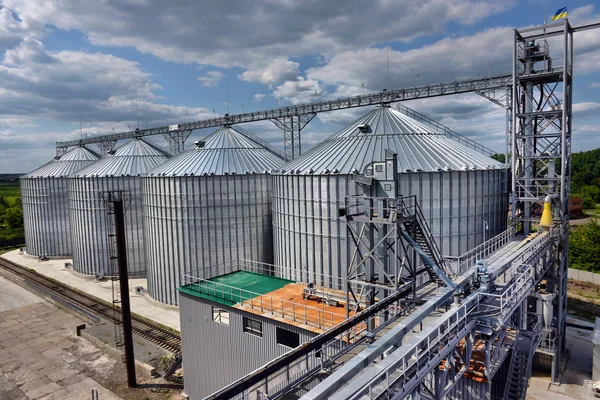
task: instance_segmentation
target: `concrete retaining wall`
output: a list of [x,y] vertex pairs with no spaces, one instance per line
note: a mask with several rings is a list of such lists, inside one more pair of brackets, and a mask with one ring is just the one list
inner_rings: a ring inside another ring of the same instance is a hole
[[568,268],[568,277],[577,281],[587,282],[595,284],[600,285],[600,273],[594,273],[587,271],[580,270]]

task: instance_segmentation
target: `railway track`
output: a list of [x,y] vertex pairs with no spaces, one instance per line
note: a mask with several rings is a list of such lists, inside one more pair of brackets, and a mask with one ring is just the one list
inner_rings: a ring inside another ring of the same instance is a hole
[[[112,304],[85,293],[81,292],[53,279],[44,276],[21,266],[9,260],[0,258],[0,268],[7,270],[25,281],[28,285],[33,287],[42,293],[41,294],[48,295],[56,301],[71,307],[84,314],[91,314],[107,321],[118,324],[122,323],[115,316],[119,316],[121,312],[114,313]],[[181,350],[181,339],[180,335],[176,333],[141,318],[132,313],[132,326],[135,333],[144,338],[175,354],[180,354]]]

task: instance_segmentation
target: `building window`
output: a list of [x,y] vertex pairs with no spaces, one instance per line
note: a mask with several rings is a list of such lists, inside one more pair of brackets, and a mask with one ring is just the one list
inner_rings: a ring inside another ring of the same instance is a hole
[[230,322],[229,317],[229,311],[226,310],[221,308],[216,307],[212,307],[212,315],[213,321],[229,326]]
[[261,337],[263,336],[262,323],[245,317],[243,317],[243,331]]
[[281,328],[276,328],[276,337],[277,343],[290,348],[295,348],[299,346],[299,334],[294,332],[289,331]]

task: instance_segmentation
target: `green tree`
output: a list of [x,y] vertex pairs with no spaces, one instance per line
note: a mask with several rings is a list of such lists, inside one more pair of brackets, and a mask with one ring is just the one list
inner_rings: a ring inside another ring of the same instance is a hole
[[9,229],[17,229],[23,227],[23,218],[22,209],[19,207],[9,207],[4,212],[4,218],[3,224]]
[[584,225],[572,230],[569,241],[569,267],[571,268],[594,272],[600,272],[600,225],[596,219],[593,219]]
[[491,156],[491,157],[496,160],[502,163],[505,163],[505,154],[497,153]]
[[596,186],[587,185],[582,187],[575,193],[571,195],[574,197],[580,197],[583,199],[583,203],[584,209],[591,209],[596,208],[597,204],[600,203],[600,187]]

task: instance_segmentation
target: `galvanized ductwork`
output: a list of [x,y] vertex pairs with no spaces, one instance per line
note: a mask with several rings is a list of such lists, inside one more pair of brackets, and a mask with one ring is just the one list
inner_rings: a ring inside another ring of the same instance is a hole
[[99,155],[81,146],[77,146],[61,156],[57,156],[50,162],[22,177],[20,181],[26,244],[26,250],[28,254],[39,256],[70,257],[72,253],[71,238],[67,201],[67,176],[89,165],[98,159]]
[[384,159],[384,150],[389,149],[397,153],[401,195],[416,196],[443,255],[457,256],[482,243],[484,238],[484,221],[489,229],[485,231],[487,239],[507,228],[507,210],[506,170],[502,164],[436,132],[390,107],[380,106],[327,139],[313,149],[285,165],[282,171],[274,175],[273,198],[273,212],[275,264],[284,266],[290,279],[305,280],[307,270],[310,279],[325,286],[332,286],[328,281],[321,281],[321,275],[332,277],[335,282],[344,276],[343,272],[347,265],[346,227],[345,218],[337,216],[347,194],[358,194],[359,190],[349,177],[354,173],[362,173],[366,164]]
[[69,179],[68,192],[70,221],[71,221],[73,245],[73,266],[76,271],[84,274],[110,276],[111,272],[109,260],[110,255],[108,235],[111,227],[107,224],[107,210],[101,194],[111,191],[125,191],[131,196],[125,212],[125,221],[127,236],[127,248],[128,270],[130,276],[146,276],[146,269],[144,259],[141,199],[141,176],[166,161],[168,157],[165,152],[140,139],[133,139],[104,158],[72,175]]
[[272,262],[271,180],[268,171],[281,168],[282,160],[278,152],[260,143],[240,128],[234,126],[221,128],[191,148],[155,169],[143,178],[143,203],[145,227],[146,257],[148,268],[148,291],[153,298],[164,303],[177,304],[177,289],[183,272],[214,266],[221,263],[242,258],[264,262]]

